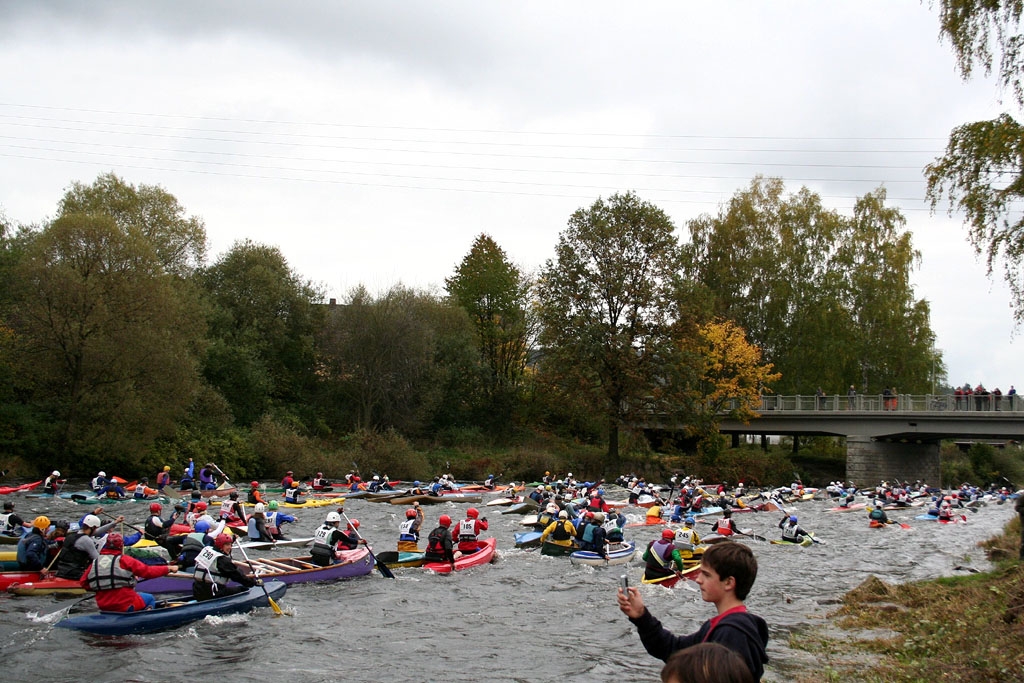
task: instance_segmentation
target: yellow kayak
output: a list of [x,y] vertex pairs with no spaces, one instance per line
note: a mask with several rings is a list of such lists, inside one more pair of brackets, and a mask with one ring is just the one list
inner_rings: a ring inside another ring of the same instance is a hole
[[339,501],[339,499],[311,499],[299,504],[284,502],[279,503],[280,507],[293,508],[315,508],[329,506],[337,506],[345,504],[343,500]]

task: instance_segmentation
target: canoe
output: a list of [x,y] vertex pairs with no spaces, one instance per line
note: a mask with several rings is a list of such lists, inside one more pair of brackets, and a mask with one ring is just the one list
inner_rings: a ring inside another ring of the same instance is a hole
[[43,480],[40,480],[35,482],[14,486],[0,486],[0,494],[7,494],[32,490],[42,484]]
[[0,572],[0,590],[6,591],[8,587],[15,583],[19,583],[34,582],[40,580],[42,575],[39,571],[23,571],[17,570],[15,571],[6,571]]
[[[310,556],[268,558],[249,558],[258,575],[265,580],[279,581],[286,584],[330,581],[367,575],[374,569],[374,563],[367,549],[361,548],[350,551],[342,551],[343,562],[323,567],[313,564]],[[190,589],[193,579],[193,572],[176,572],[164,576],[142,581],[137,584],[137,590],[152,593],[169,593]],[[247,574],[251,574],[247,564],[235,561],[240,569]],[[229,582],[229,586],[238,585],[233,582]]]
[[509,506],[499,513],[503,515],[510,514],[526,514],[537,510],[539,506],[534,500],[528,498],[523,501]]
[[[489,563],[493,561],[496,550],[496,542],[498,541],[494,538],[481,539],[485,546],[473,554],[461,555],[456,551],[455,570],[460,571],[472,567]],[[440,574],[451,573],[451,566],[447,563],[438,563],[424,563],[423,568]]]
[[72,501],[79,504],[90,505],[105,505],[127,503],[147,503],[158,502],[164,504],[170,503],[170,498],[165,495],[160,495],[147,498],[135,498],[130,495],[123,498],[98,497],[94,495],[86,497],[76,494],[72,494]]
[[546,541],[541,545],[541,554],[546,556],[557,557],[567,556],[578,550],[578,546],[564,546]]
[[17,562],[17,550],[5,550],[0,552],[0,562],[8,562],[10,561]]
[[378,561],[384,563],[388,568],[418,567],[424,564],[425,552],[384,551],[376,554]]
[[4,534],[0,534],[0,545],[17,545],[22,536],[15,536]]
[[634,541],[627,541],[626,542],[609,545],[608,560],[603,555],[593,552],[580,550],[570,554],[570,562],[575,565],[602,566],[610,566],[628,563],[633,557],[637,548]]
[[502,497],[489,501],[484,505],[489,506],[510,506],[524,501],[518,497],[514,498]]
[[7,592],[14,595],[25,596],[33,596],[53,594],[76,595],[86,594],[86,590],[78,580],[55,578],[41,578],[33,581],[14,583],[8,586]]
[[515,546],[518,548],[536,546],[540,545],[542,533],[541,531],[532,531],[528,532],[520,532],[514,534],[515,542]]
[[437,496],[427,494],[423,494],[411,496],[405,496],[389,499],[388,502],[394,505],[406,505],[416,502],[423,504],[437,504],[449,502],[454,503],[480,503],[482,500],[482,496],[477,494],[460,494],[456,493],[451,495]]
[[416,494],[411,494],[407,491],[393,491],[374,493],[368,493],[362,498],[368,502],[377,502],[381,503],[386,502],[393,498],[407,497]]
[[[215,489],[206,489],[200,490],[201,497],[205,498],[218,497],[227,497],[233,492],[239,491],[236,487],[223,484],[221,486]],[[182,490],[178,492],[180,498],[190,498],[193,491],[191,490]]]
[[128,613],[118,612],[100,612],[66,618],[56,623],[57,627],[73,629],[101,635],[119,636],[132,634],[149,633],[173,628],[202,619],[206,616],[245,612],[258,607],[265,607],[269,605],[267,594],[274,600],[280,599],[286,592],[287,584],[277,581],[270,581],[261,586],[255,586],[245,592],[230,596],[199,602],[192,600],[190,596],[170,601],[154,609]]
[[271,550],[280,547],[303,547],[309,545],[314,541],[313,537],[300,538],[272,541],[274,542],[262,541],[240,541],[239,547],[246,550]]
[[659,585],[666,588],[672,588],[682,579],[688,579],[695,580],[701,568],[701,562],[688,567],[684,564],[684,569],[679,576],[673,574],[665,577],[654,579],[648,579],[645,577],[641,579],[641,584],[652,585]]

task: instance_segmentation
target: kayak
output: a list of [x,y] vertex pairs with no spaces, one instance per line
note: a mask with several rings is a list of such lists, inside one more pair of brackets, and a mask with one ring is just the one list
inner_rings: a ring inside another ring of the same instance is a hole
[[533,499],[528,498],[523,501],[512,505],[501,511],[500,514],[504,515],[509,514],[526,514],[537,510],[539,506]]
[[409,496],[405,496],[389,499],[388,502],[394,505],[405,505],[417,502],[424,504],[436,504],[448,502],[457,503],[461,502],[468,503],[478,503],[482,501],[482,496],[478,494],[464,494],[454,493],[449,495],[439,496],[424,494]]
[[197,602],[188,596],[159,603],[155,609],[132,612],[104,612],[70,617],[56,623],[57,627],[73,629],[101,635],[118,636],[132,634],[149,633],[176,627],[202,619],[206,616],[245,612],[254,608],[269,606],[268,595],[275,600],[281,598],[287,590],[287,584],[277,581],[270,581],[261,586],[255,586],[245,592],[221,598]]
[[40,480],[35,482],[14,486],[0,486],[0,494],[8,494],[12,493],[32,490],[42,484],[43,480]]
[[147,503],[158,502],[166,504],[170,502],[170,498],[165,495],[160,495],[147,498],[137,498],[130,496],[123,498],[98,497],[94,495],[86,497],[76,494],[72,494],[71,499],[74,503],[89,505],[104,505],[126,503]]
[[38,571],[24,571],[16,570],[14,571],[6,571],[0,572],[0,590],[6,591],[8,587],[15,583],[22,583],[39,581],[43,575]]
[[809,536],[804,538],[799,542],[794,542],[785,540],[777,539],[771,539],[770,542],[772,544],[794,546],[801,546],[805,547],[809,546],[813,544],[813,540]]
[[376,554],[377,560],[390,568],[415,567],[423,566],[424,562],[425,552],[386,551]]
[[[218,497],[227,497],[233,492],[237,492],[238,491],[237,487],[229,485],[225,483],[214,489],[204,489],[200,490],[201,497],[205,498]],[[193,492],[192,490],[181,490],[179,493],[179,497],[184,498],[189,498]]]
[[514,498],[502,497],[489,501],[484,505],[489,506],[510,506],[519,503],[524,501],[518,497]]
[[659,585],[666,588],[672,588],[682,579],[688,579],[695,580],[700,570],[701,566],[700,561],[688,567],[684,561],[684,569],[679,576],[673,574],[665,577],[654,579],[648,579],[645,577],[641,579],[641,584],[654,585]]
[[606,566],[625,564],[633,558],[636,550],[635,542],[628,541],[621,543],[613,544],[609,546],[607,559],[602,555],[596,552],[579,550],[570,554],[570,562],[575,565]]
[[867,505],[866,503],[856,503],[849,506],[839,506],[830,508],[825,512],[847,512],[851,511],[864,509]]
[[334,505],[339,505],[337,499],[331,498],[325,499],[313,499],[307,500],[301,503],[295,503],[281,502],[278,504],[282,507],[291,508],[315,508]]
[[280,547],[303,547],[309,545],[314,541],[313,537],[306,537],[302,538],[291,539],[271,541],[240,541],[239,547],[246,550],[271,550]]
[[655,517],[646,517],[644,522],[639,522],[627,524],[626,528],[640,527],[644,526],[657,525],[663,525],[669,523],[667,520],[661,518]]
[[[485,546],[474,553],[468,554],[461,554],[456,551],[455,570],[460,571],[472,567],[489,563],[493,561],[496,550],[497,539],[493,538],[481,539]],[[424,563],[423,568],[440,574],[451,573],[451,565],[443,562]]]
[[81,582],[82,581],[58,578],[41,578],[34,581],[12,583],[7,588],[8,593],[21,596],[33,596],[53,594],[80,595],[87,593]]
[[532,531],[528,532],[514,533],[515,543],[515,547],[520,548],[540,545],[542,533],[541,531]]
[[690,512],[688,516],[699,517],[717,514],[723,512],[723,508],[719,506],[710,506],[702,508],[699,512]]
[[[366,547],[349,551],[342,551],[342,561],[325,567],[311,563],[311,556],[291,557],[282,557],[274,559],[258,558],[249,558],[257,576],[266,580],[279,581],[286,584],[328,581],[367,575],[373,570],[375,564]],[[152,593],[166,593],[186,590],[192,585],[193,575],[192,571],[176,572],[152,579],[141,581],[137,584],[137,590]],[[241,571],[251,576],[248,564],[235,561]],[[238,584],[229,581],[228,586],[234,586]]]

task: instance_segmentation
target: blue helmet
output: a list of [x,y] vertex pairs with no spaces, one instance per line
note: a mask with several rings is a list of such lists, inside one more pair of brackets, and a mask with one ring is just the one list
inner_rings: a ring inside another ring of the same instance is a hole
[[693,525],[695,523],[696,519],[695,517],[691,515],[692,516],[687,516],[685,519],[685,523],[689,525]]
[[603,496],[604,494],[604,490],[599,488],[597,492],[598,495]]
[[195,532],[202,533],[207,533],[210,529],[210,524],[205,520],[199,520],[195,525]]
[[795,523],[799,520],[798,519],[796,515],[792,515],[789,517],[789,521],[793,523]]

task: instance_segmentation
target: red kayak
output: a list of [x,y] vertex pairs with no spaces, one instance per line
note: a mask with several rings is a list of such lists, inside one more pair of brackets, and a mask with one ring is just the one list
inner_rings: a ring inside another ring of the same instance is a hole
[[41,579],[41,572],[35,571],[6,571],[0,573],[0,591],[6,591],[9,586],[15,583],[35,582]]
[[682,579],[690,579],[695,581],[702,565],[698,563],[693,566],[686,568],[678,576],[674,574],[663,578],[650,580],[645,578],[642,579],[642,584],[659,585],[666,588],[672,588]]
[[[472,554],[459,556],[456,552],[455,570],[458,571],[471,567],[489,563],[493,560],[496,549],[496,538],[488,538],[482,540],[484,547]],[[433,562],[424,564],[423,568],[440,574],[451,573],[451,565],[444,563]]]
[[25,484],[17,486],[0,486],[0,494],[9,494],[11,493],[32,490],[41,485],[43,480],[40,480],[33,483]]
[[646,526],[651,525],[663,525],[668,523],[668,521],[664,519],[657,517],[646,517],[644,522],[640,523],[631,523],[626,525],[626,528],[630,528]]

